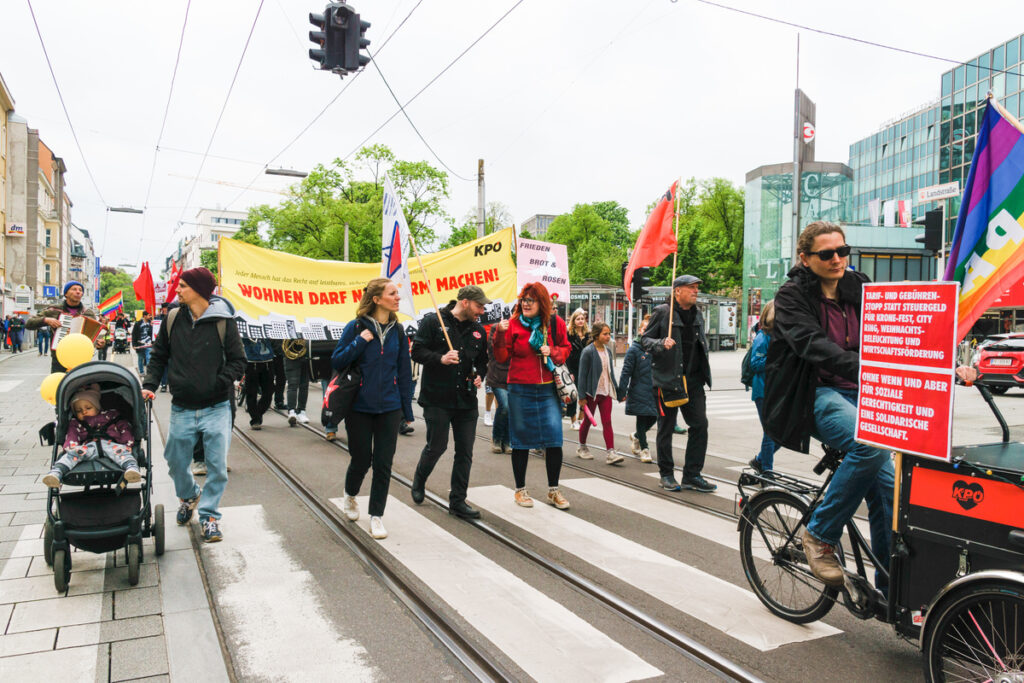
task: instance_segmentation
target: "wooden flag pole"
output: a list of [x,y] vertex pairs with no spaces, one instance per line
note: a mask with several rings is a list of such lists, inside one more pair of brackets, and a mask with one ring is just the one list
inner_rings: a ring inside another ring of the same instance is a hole
[[674,231],[676,246],[673,256],[672,274],[670,284],[670,306],[668,314],[668,335],[670,339],[672,335],[674,299],[674,288],[672,284],[676,278],[676,274],[678,250],[678,238],[679,206],[678,195],[681,182],[681,177],[677,182],[675,187],[674,206],[674,218],[675,220]]
[[[427,285],[427,288],[440,325],[450,351],[454,349],[446,328],[440,313],[434,294],[430,285],[429,277],[422,263],[419,252],[410,230],[409,233],[409,241],[412,248],[421,272]],[[413,294],[410,291],[410,296]]]

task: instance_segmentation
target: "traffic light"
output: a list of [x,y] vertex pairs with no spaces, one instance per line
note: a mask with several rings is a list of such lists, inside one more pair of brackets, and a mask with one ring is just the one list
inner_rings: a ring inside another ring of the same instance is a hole
[[309,13],[309,22],[320,30],[309,32],[309,40],[319,46],[309,50],[309,58],[319,64],[321,70],[332,68],[327,61],[327,53],[326,49],[327,35],[327,25],[332,8],[328,6],[323,14]]
[[639,267],[634,270],[632,282],[632,300],[634,301],[649,296],[648,288],[651,284],[650,271],[650,267]]
[[369,46],[370,42],[364,35],[371,24],[360,20],[360,16],[353,7],[343,2],[333,2],[325,6],[323,14],[309,13],[309,22],[319,30],[309,32],[309,39],[318,46],[309,50],[309,57],[318,64],[321,70],[329,70],[342,76],[348,73],[357,71],[370,61],[370,57],[362,54],[361,50]]
[[344,67],[349,72],[356,72],[370,62],[370,57],[360,52],[370,46],[370,40],[365,37],[366,30],[371,26],[370,22],[362,21],[359,14],[351,13],[346,29]]
[[915,220],[913,225],[924,225],[925,232],[916,236],[915,241],[923,244],[924,248],[938,254],[942,246],[942,234],[943,210],[931,210],[926,212],[924,219]]

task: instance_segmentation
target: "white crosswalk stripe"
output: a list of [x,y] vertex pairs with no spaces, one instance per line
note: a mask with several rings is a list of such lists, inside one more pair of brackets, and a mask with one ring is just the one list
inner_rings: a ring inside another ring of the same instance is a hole
[[823,624],[797,625],[779,619],[766,610],[751,592],[572,515],[542,504],[528,510],[514,505],[512,489],[502,486],[473,487],[468,494],[473,503],[614,576],[627,577],[632,585],[676,609],[700,620],[744,643],[761,651],[768,651],[789,643],[805,641],[839,632]]
[[262,505],[223,507],[225,525],[230,529],[214,552],[204,553],[204,561],[212,564],[221,576],[236,577],[232,582],[217,591],[217,604],[224,614],[220,620],[230,624],[233,640],[243,644],[234,662],[242,679],[372,681],[380,678],[380,672],[368,663],[366,650],[358,643],[342,636],[324,616],[316,597],[319,593],[313,575],[299,567],[284,547],[281,537],[267,525]]
[[0,393],[4,393],[10,391],[22,383],[22,380],[4,380],[0,382]]
[[[597,681],[629,681],[663,675],[662,671],[652,666],[569,610],[444,530],[396,498],[389,496],[385,519],[388,537],[381,542],[382,547],[468,621],[483,635],[538,681],[590,680]],[[358,523],[368,533],[369,517],[364,515]],[[360,509],[367,510],[368,497],[359,497]],[[331,499],[340,508],[342,499]]]
[[716,396],[708,393],[706,410],[707,416],[711,418],[734,421],[752,419],[757,420],[756,406],[750,399],[749,394],[728,396]]

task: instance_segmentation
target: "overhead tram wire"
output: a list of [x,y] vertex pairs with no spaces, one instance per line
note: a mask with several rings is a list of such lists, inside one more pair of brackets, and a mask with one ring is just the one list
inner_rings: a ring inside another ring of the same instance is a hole
[[[26,0],[47,65],[66,119],[73,138],[82,160],[83,165],[97,195],[105,207],[109,208],[99,188],[85,155],[70,116],[52,65],[32,4],[31,0]],[[105,247],[105,233],[103,239],[103,247]],[[99,252],[102,254],[102,247]]]
[[[225,206],[229,208],[242,197],[263,174],[263,171],[278,159],[308,131],[346,91],[351,84],[358,78],[362,71],[358,71],[342,88],[321,110],[312,120],[308,123],[278,152],[272,158],[262,165],[261,170],[247,183],[245,188]],[[393,37],[404,25],[424,0],[418,0],[408,13],[383,42],[376,54],[380,54]]]
[[[770,22],[861,44],[951,64],[956,66],[967,65],[967,63],[960,60],[931,54],[894,46],[835,32],[817,28],[785,20],[730,6],[709,0],[692,0],[695,2]],[[979,70],[983,68],[992,73],[1002,73],[1014,75],[1022,75],[1018,72],[990,67],[982,67],[978,65]],[[675,4],[679,0],[670,0]]]
[[[161,126],[154,149],[150,175],[143,206],[144,211],[148,210],[160,146],[168,118],[177,72],[179,67],[185,33],[191,4],[191,0],[187,0],[177,52],[162,120]],[[140,228],[139,244],[135,263],[141,262],[142,251],[145,238],[145,231],[147,214],[143,213],[142,224]]]
[[351,157],[400,113],[404,113],[402,108],[407,107],[452,67],[517,8],[525,1],[519,0],[500,17],[446,66],[425,85],[410,99],[400,106],[399,110],[395,112],[343,158],[343,162]]
[[425,139],[410,117],[391,87],[381,70],[375,56],[371,54],[371,61],[401,112],[419,138],[439,163],[455,177],[466,182],[471,182],[475,179],[461,176],[445,163]]
[[[244,46],[215,125],[210,137],[183,208],[178,220],[179,225],[183,220],[200,177],[203,168],[222,120],[246,55],[257,23],[263,7],[265,0],[261,0],[254,17]],[[170,236],[161,251],[173,240],[176,231],[172,231]]]

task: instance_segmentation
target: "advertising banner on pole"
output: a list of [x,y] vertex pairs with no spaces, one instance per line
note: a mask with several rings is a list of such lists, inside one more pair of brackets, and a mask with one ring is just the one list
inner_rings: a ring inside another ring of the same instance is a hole
[[[355,263],[312,259],[266,249],[224,237],[219,241],[221,294],[235,307],[240,333],[252,339],[271,338],[339,339],[344,325],[353,318],[366,283],[381,275],[381,263]],[[516,269],[510,254],[514,234],[511,227],[461,245],[423,256],[423,265],[440,306],[454,299],[462,286],[479,285],[492,301],[480,322],[490,324],[509,317],[516,295]],[[410,262],[412,298],[416,312],[415,321],[433,310],[425,279],[417,264]],[[400,316],[405,324],[412,322],[405,316]]]
[[956,339],[958,284],[949,282],[902,282],[864,284],[861,327],[858,411],[855,440],[883,448],[946,460],[950,458]]
[[519,290],[530,282],[542,282],[552,296],[557,296],[560,301],[568,301],[570,294],[567,249],[566,245],[526,239],[521,237],[517,241],[517,277]]

